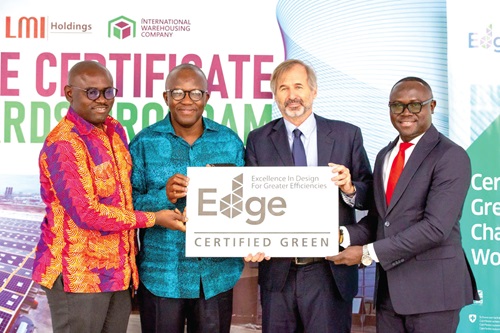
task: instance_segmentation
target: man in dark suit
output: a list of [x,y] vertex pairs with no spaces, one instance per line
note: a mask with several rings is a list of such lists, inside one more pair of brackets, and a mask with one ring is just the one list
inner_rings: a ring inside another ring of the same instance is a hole
[[[424,80],[414,77],[406,77],[397,82],[391,90],[389,103],[391,122],[400,135],[377,155],[374,170],[374,191],[375,205],[358,224],[345,226],[344,245],[352,244],[332,259],[337,264],[355,265],[361,262],[368,266],[372,260],[377,262],[376,288],[377,332],[387,332],[444,333],[457,331],[460,309],[478,298],[475,280],[462,248],[459,222],[465,198],[470,184],[471,170],[469,157],[462,148],[437,131],[432,124],[432,115],[436,106],[431,88]],[[398,160],[399,146],[408,146],[401,160],[402,171],[398,180],[393,181],[393,160]]]
[[[312,68],[299,60],[285,60],[275,70],[271,78],[271,86],[277,105],[283,116],[251,132],[248,136],[246,148],[246,166],[294,166],[294,157],[292,153],[293,132],[297,127],[302,133],[299,137],[305,148],[306,166],[332,166],[332,172],[337,174],[332,179],[340,188],[339,213],[339,225],[355,224],[355,209],[366,209],[372,193],[372,179],[371,168],[363,144],[362,134],[358,127],[344,122],[329,120],[313,114],[312,105],[317,93],[317,83],[316,76]],[[350,332],[352,311],[352,301],[358,290],[358,278],[357,267],[334,264],[324,258],[274,258],[259,262],[259,281],[261,293],[263,333],[294,332],[346,332]],[[250,256],[244,259],[253,261],[258,256]],[[313,212],[316,207],[305,207]]]

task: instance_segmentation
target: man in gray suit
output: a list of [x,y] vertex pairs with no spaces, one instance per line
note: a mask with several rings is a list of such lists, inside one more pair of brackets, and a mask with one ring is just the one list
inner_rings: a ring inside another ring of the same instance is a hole
[[[437,131],[432,124],[432,115],[436,106],[430,86],[422,79],[415,77],[406,77],[397,82],[391,90],[389,106],[391,121],[400,135],[377,155],[374,168],[374,193],[375,205],[358,224],[342,227],[344,239],[343,245],[352,244],[336,256],[329,258],[337,264],[355,265],[361,263],[368,266],[373,260],[377,262],[376,286],[377,332],[447,333],[457,331],[460,309],[478,298],[475,280],[462,248],[459,221],[471,178],[471,167],[468,155],[462,148]],[[398,163],[402,169],[398,180],[393,170]],[[398,153],[400,146],[406,146],[404,153]]]
[[[358,127],[344,122],[326,119],[313,113],[313,101],[317,94],[317,83],[316,76],[312,68],[300,60],[288,59],[276,67],[271,78],[271,87],[277,105],[283,116],[251,132],[248,136],[245,159],[247,166],[332,166],[332,172],[339,174],[331,178],[339,188],[339,225],[355,224],[355,209],[366,209],[372,194],[372,180],[371,167],[363,146],[361,131]],[[349,333],[351,327],[352,301],[358,290],[358,277],[357,266],[336,265],[324,258],[273,258],[259,263],[259,274],[258,278],[261,292],[263,333],[296,332]],[[304,147],[302,151],[303,159],[299,159],[295,143]],[[245,260],[260,261],[264,258],[249,255]],[[303,207],[314,212],[315,207]]]

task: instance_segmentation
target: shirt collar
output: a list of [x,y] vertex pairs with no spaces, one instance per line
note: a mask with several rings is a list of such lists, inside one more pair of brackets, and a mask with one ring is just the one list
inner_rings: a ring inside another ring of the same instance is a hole
[[[414,144],[412,145],[415,146],[416,146],[419,141],[425,133],[425,132],[411,140],[410,143]],[[398,141],[396,145],[398,148],[399,146],[403,141],[399,135]]]
[[305,139],[309,139],[311,135],[312,135],[316,128],[316,119],[313,113],[311,113],[308,118],[305,119],[303,123],[298,126],[296,126],[289,121],[284,118],[283,117],[284,121],[287,131],[287,133],[289,137],[293,136],[293,130],[297,128],[299,128],[302,133],[303,134]]
[[[83,135],[87,135],[91,133],[94,129],[97,129],[96,126],[87,121],[83,118],[71,107],[68,110],[66,117],[68,120],[75,124],[75,126],[80,134]],[[109,114],[104,123],[106,127],[110,125],[114,120]]]
[[[170,112],[168,112],[164,119],[155,129],[156,131],[161,132],[171,133],[171,134],[175,135],[175,131],[171,122],[171,116]],[[206,121],[205,117],[202,117],[203,129],[204,127],[204,133],[207,131],[219,131],[216,127],[213,122]]]

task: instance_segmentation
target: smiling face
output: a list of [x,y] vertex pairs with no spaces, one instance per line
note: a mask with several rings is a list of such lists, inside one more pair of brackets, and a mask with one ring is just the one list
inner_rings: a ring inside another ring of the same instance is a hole
[[75,65],[70,71],[68,75],[68,84],[64,89],[66,98],[75,112],[84,119],[95,126],[101,128],[109,114],[114,103],[114,98],[110,100],[104,98],[102,92],[97,99],[93,101],[88,98],[86,92],[80,89],[96,88],[101,91],[106,88],[113,87],[113,80],[111,74],[105,67],[94,61],[84,61]]
[[312,89],[309,85],[308,77],[306,69],[301,64],[296,64],[280,74],[276,81],[275,101],[283,117],[298,127],[312,112],[312,107],[313,101],[317,94],[316,89]]
[[[187,92],[182,100],[174,100],[169,92],[163,92],[164,99],[170,109],[172,125],[177,133],[196,128],[202,129],[202,115],[209,97],[209,93],[204,93],[201,99],[197,101],[193,101]],[[189,91],[197,89],[203,91],[207,91],[207,82],[203,74],[194,68],[190,67],[181,67],[173,70],[169,75],[166,82],[166,90],[180,89],[185,91]]]
[[[433,100],[433,101],[423,106],[420,112],[416,114],[411,113],[407,108],[400,114],[394,114],[389,111],[392,124],[399,133],[403,142],[408,142],[427,131],[432,123],[432,115],[437,102]],[[420,103],[432,98],[432,91],[419,81],[402,81],[394,86],[390,95],[390,103],[401,103],[405,104],[415,102],[419,102]]]

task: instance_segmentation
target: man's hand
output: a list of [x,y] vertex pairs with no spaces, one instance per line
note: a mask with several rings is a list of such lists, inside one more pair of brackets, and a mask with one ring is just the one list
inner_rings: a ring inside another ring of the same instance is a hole
[[265,253],[261,252],[259,252],[254,255],[251,254],[251,253],[247,255],[244,259],[247,262],[260,262],[264,260],[270,260],[270,258],[269,256],[265,256]]
[[162,210],[155,213],[156,220],[154,224],[173,230],[178,230],[184,232],[187,230],[185,224],[188,220],[186,216],[186,209],[182,214],[177,208],[174,210]]
[[345,250],[334,256],[327,256],[326,259],[332,261],[337,265],[342,264],[349,265],[347,266],[357,265],[361,263],[362,254],[363,254],[362,246],[350,246],[345,249]]
[[332,168],[332,173],[338,173],[331,180],[338,186],[343,193],[347,195],[351,195],[351,196],[355,194],[355,188],[351,180],[351,177],[349,169],[343,165],[331,163],[327,164]]
[[169,178],[166,184],[166,193],[167,197],[170,202],[175,204],[179,198],[184,198],[187,194],[187,187],[189,183],[189,179],[187,176],[180,174],[176,174]]

